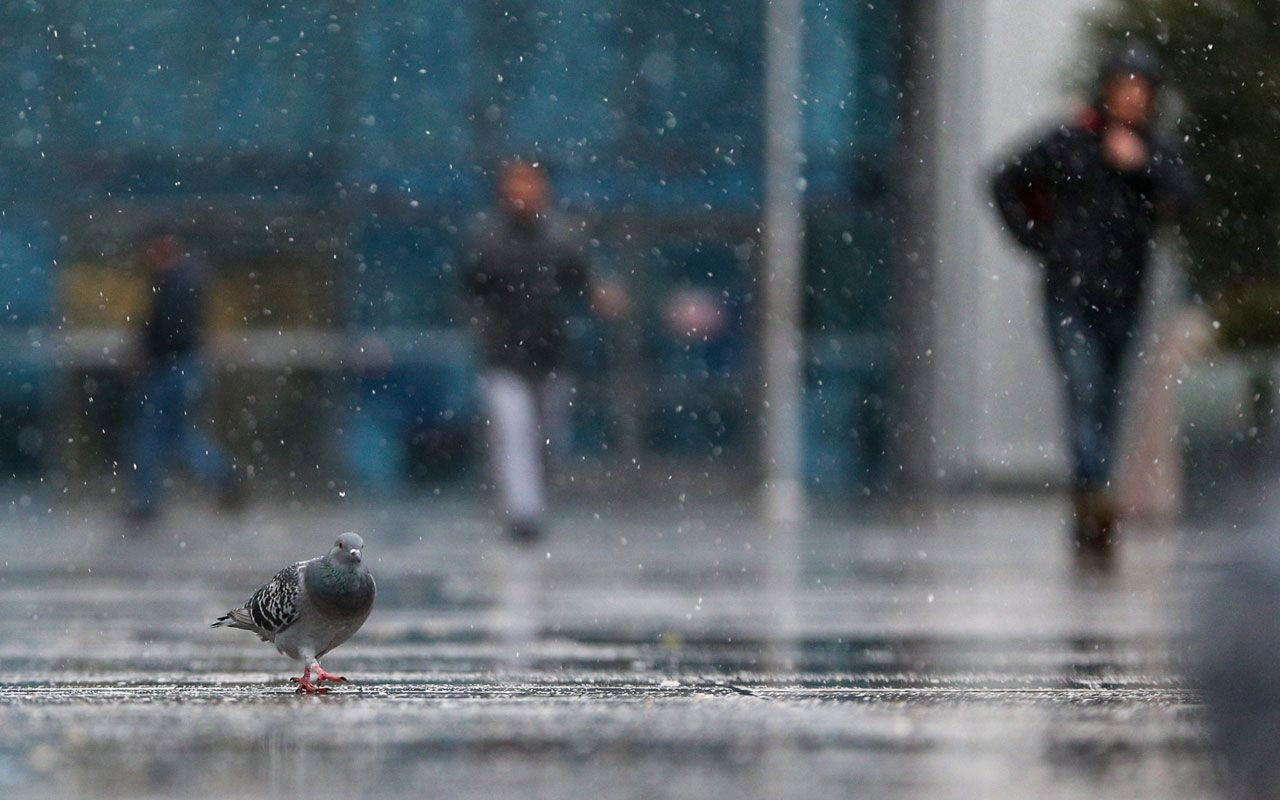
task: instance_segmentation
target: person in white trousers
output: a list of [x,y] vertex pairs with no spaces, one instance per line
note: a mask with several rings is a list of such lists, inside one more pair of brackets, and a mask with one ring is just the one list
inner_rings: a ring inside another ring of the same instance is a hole
[[[575,228],[552,207],[550,186],[545,170],[537,163],[518,160],[503,164],[497,177],[497,207],[478,216],[470,232],[462,278],[465,291],[473,302],[473,326],[477,332],[484,364],[481,385],[485,399],[488,452],[501,510],[514,540],[528,544],[541,538],[546,499],[544,458],[548,447],[563,453],[568,447],[565,353],[566,323],[574,303],[585,297],[590,287],[589,268],[579,226]],[[594,298],[596,310],[608,313],[620,306],[620,293],[597,287]]]
[[548,455],[563,454],[568,446],[568,400],[561,388],[562,380],[554,376],[530,379],[507,369],[490,369],[482,377],[481,384],[487,416],[487,441],[502,512],[510,523],[513,536],[520,540],[537,538],[540,531],[539,522],[546,510],[546,459]]

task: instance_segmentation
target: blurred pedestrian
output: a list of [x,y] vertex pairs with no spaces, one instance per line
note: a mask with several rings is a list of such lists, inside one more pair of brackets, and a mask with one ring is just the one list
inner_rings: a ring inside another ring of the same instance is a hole
[[[479,215],[470,233],[463,279],[464,289],[474,302],[474,320],[484,364],[481,385],[487,411],[490,460],[501,508],[513,539],[527,544],[540,538],[546,504],[544,448],[565,449],[568,445],[568,400],[566,396],[566,328],[573,306],[590,291],[588,259],[578,234],[553,206],[551,187],[545,170],[534,162],[516,160],[503,165],[498,174],[496,207]],[[616,294],[602,293],[601,298],[614,308],[620,303]]]
[[161,226],[146,232],[138,242],[138,261],[149,277],[151,304],[143,320],[140,347],[140,368],[137,396],[133,407],[129,512],[141,524],[153,519],[164,496],[169,466],[175,458],[181,461],[195,478],[214,489],[223,508],[239,506],[242,490],[227,456],[205,429],[202,403],[207,384],[207,370],[202,358],[204,289],[207,279],[207,267],[176,229]]
[[1142,45],[1131,45],[1113,54],[1102,70],[1096,102],[1000,166],[993,181],[996,206],[1016,240],[1035,255],[1043,267],[1045,312],[1050,341],[1064,380],[1074,488],[1074,540],[1082,552],[1106,556],[1113,546],[1116,511],[1111,496],[1121,371],[1135,331],[1156,222],[1186,212],[1193,197],[1193,180],[1177,145],[1158,134],[1154,127],[1160,67],[1156,54]]

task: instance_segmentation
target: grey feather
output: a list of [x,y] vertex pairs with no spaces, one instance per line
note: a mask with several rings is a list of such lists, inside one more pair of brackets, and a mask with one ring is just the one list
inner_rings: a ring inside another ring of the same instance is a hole
[[299,562],[281,570],[268,582],[258,589],[244,605],[230,611],[212,623],[211,627],[229,627],[248,630],[257,634],[264,641],[270,641],[277,634],[297,620],[301,610],[300,597],[304,570],[309,562]]

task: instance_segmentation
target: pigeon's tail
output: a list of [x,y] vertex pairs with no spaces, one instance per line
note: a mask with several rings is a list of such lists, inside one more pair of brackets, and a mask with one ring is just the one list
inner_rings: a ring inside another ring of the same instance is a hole
[[248,630],[257,631],[257,627],[254,623],[250,613],[247,608],[239,608],[228,612],[215,620],[210,627],[214,628],[221,627],[228,627]]

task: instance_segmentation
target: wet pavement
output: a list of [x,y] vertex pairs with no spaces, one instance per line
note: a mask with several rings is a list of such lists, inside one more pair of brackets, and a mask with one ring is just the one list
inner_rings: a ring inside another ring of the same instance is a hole
[[[1078,573],[1064,545],[1062,505],[1050,499],[991,499],[856,520],[832,512],[796,529],[763,526],[738,507],[635,506],[562,512],[543,547],[516,550],[475,502],[443,499],[275,508],[260,504],[239,519],[221,519],[194,505],[173,512],[148,539],[126,538],[113,518],[89,505],[47,510],[31,498],[0,513],[0,795],[7,797],[505,796],[560,798],[736,797],[1037,798],[1203,798],[1215,792],[1198,699],[1178,677],[1178,642],[1197,578],[1213,568],[1176,530],[1131,531],[1119,566],[1109,577]],[[353,681],[322,697],[296,696],[287,681],[294,665],[245,632],[209,629],[208,623],[290,561],[320,554],[343,529],[359,530],[379,585],[379,604],[362,632],[325,659],[325,667]]]

